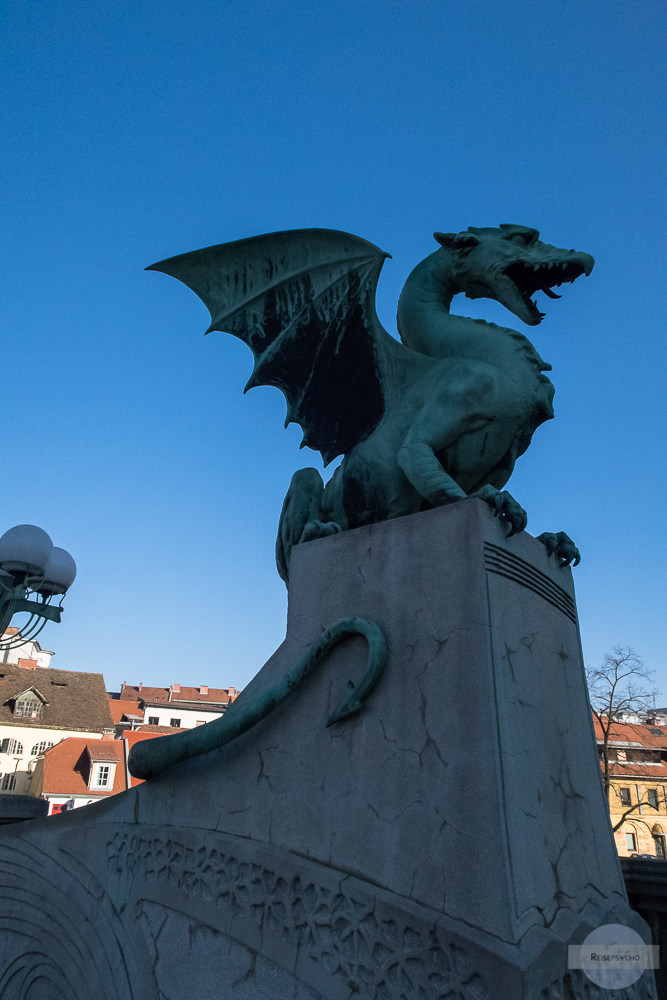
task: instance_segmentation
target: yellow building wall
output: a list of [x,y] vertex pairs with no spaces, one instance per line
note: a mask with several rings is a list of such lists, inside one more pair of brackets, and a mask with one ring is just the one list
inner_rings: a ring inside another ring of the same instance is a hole
[[[620,828],[614,832],[614,836],[619,856],[626,857],[635,854],[659,855],[661,841],[667,850],[667,801],[665,797],[667,786],[654,780],[629,775],[625,777],[612,777],[610,792],[610,817],[613,828],[628,808],[621,802],[620,788],[626,788],[630,790],[631,805],[636,806],[640,803],[626,818]],[[655,790],[657,794],[658,809],[648,803],[648,790]],[[634,838],[634,848],[628,841],[626,834],[632,834]]]

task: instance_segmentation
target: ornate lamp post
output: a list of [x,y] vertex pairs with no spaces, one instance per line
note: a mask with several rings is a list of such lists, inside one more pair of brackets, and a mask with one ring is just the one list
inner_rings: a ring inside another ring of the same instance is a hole
[[[64,596],[76,577],[76,565],[71,555],[64,549],[54,546],[50,537],[44,530],[34,525],[23,524],[11,528],[0,537],[0,649],[21,645],[37,636],[48,620],[60,623]],[[2,639],[14,615],[19,613],[26,613],[30,616],[15,635]],[[58,594],[61,598],[58,604],[50,603]]]

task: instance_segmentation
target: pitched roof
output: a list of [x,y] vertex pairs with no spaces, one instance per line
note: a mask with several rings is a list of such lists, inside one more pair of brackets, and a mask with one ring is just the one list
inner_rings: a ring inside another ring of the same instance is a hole
[[[631,747],[655,750],[663,749],[667,750],[667,728],[651,724],[624,723],[613,722],[610,729],[609,738],[611,746]],[[599,744],[603,739],[602,728],[597,718],[593,717],[595,735]]]
[[222,704],[227,704],[230,700],[229,689],[207,687],[207,695],[202,694],[200,688],[180,686],[180,691],[177,692],[172,690],[172,701],[183,702],[204,702]]
[[152,701],[159,701],[168,702],[169,688],[147,687],[142,685],[138,686],[130,686],[123,683],[120,694],[120,700]]
[[102,740],[89,740],[87,743],[87,749],[91,761],[96,762],[118,762],[118,749],[115,745],[116,741]]
[[[113,725],[102,674],[63,670],[52,668],[25,668],[9,663],[0,663],[0,724],[16,724],[43,729],[48,728],[101,732]],[[13,701],[29,688],[34,688],[46,701],[39,718],[17,717],[13,715]]]
[[126,720],[128,716],[136,716],[143,717],[143,711],[140,707],[139,701],[129,700],[109,699],[109,706],[113,723],[117,725],[122,721]]
[[[92,797],[108,796],[125,790],[125,773],[122,741],[100,741],[76,737],[68,737],[47,751],[44,756],[44,772],[42,794],[77,795]],[[105,762],[118,763],[115,771],[113,787],[107,790],[88,788],[91,756],[98,752],[97,743],[108,749],[110,755],[104,758]]]
[[120,693],[120,699],[135,699],[154,704],[169,702],[171,693],[171,701],[184,702],[213,703],[225,705],[234,700],[239,693],[236,688],[222,688],[181,686],[163,687],[134,686],[123,683]]
[[[641,762],[625,762],[609,761],[611,777],[629,780],[633,778],[641,778],[667,782],[667,762],[662,761],[645,763]],[[600,767],[604,767],[603,760]]]
[[[661,727],[650,724],[622,723],[613,722],[609,734],[609,749],[646,750],[659,754],[667,750],[667,727]],[[627,761],[609,760],[609,772],[612,777],[619,779],[641,778],[667,782],[667,761],[659,759],[652,761]],[[603,741],[603,730],[595,716],[593,720],[596,739],[599,747]],[[604,761],[600,760],[601,768],[604,769]]]

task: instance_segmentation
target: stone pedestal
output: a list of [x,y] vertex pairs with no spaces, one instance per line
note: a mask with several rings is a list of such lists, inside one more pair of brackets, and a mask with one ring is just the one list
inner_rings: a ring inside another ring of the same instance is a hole
[[[591,930],[605,923],[625,923],[649,938],[644,924],[629,908],[607,817],[588,707],[571,576],[527,533],[506,540],[505,528],[479,500],[462,503],[309,543],[294,551],[286,640],[229,711],[269,690],[329,624],[346,615],[374,620],[386,634],[390,653],[385,673],[361,712],[326,729],[326,719],[365,670],[366,648],[363,638],[345,639],[281,707],[235,742],[96,807],[7,829],[0,834],[3,926],[10,930],[0,947],[0,996],[5,1000],[26,999],[36,947],[47,973],[33,983],[30,1000],[150,999],[259,1000],[568,1000],[611,995],[567,967],[567,945],[581,943]],[[654,1000],[651,972],[616,997]]]

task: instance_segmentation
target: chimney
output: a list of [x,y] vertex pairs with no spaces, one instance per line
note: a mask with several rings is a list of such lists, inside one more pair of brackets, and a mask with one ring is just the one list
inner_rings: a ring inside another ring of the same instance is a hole
[[37,660],[28,658],[18,658],[18,667],[24,669],[34,670],[37,668],[38,664]]
[[138,691],[141,692],[143,687],[143,686],[142,682],[140,682],[138,687]]
[[202,697],[208,697],[209,691],[209,689],[207,685],[202,685],[199,690]]
[[233,701],[236,696],[236,691],[235,687],[229,687],[228,690],[228,696],[230,701]]
[[180,694],[181,690],[181,688],[180,684],[173,684],[172,686],[172,690],[174,694]]

